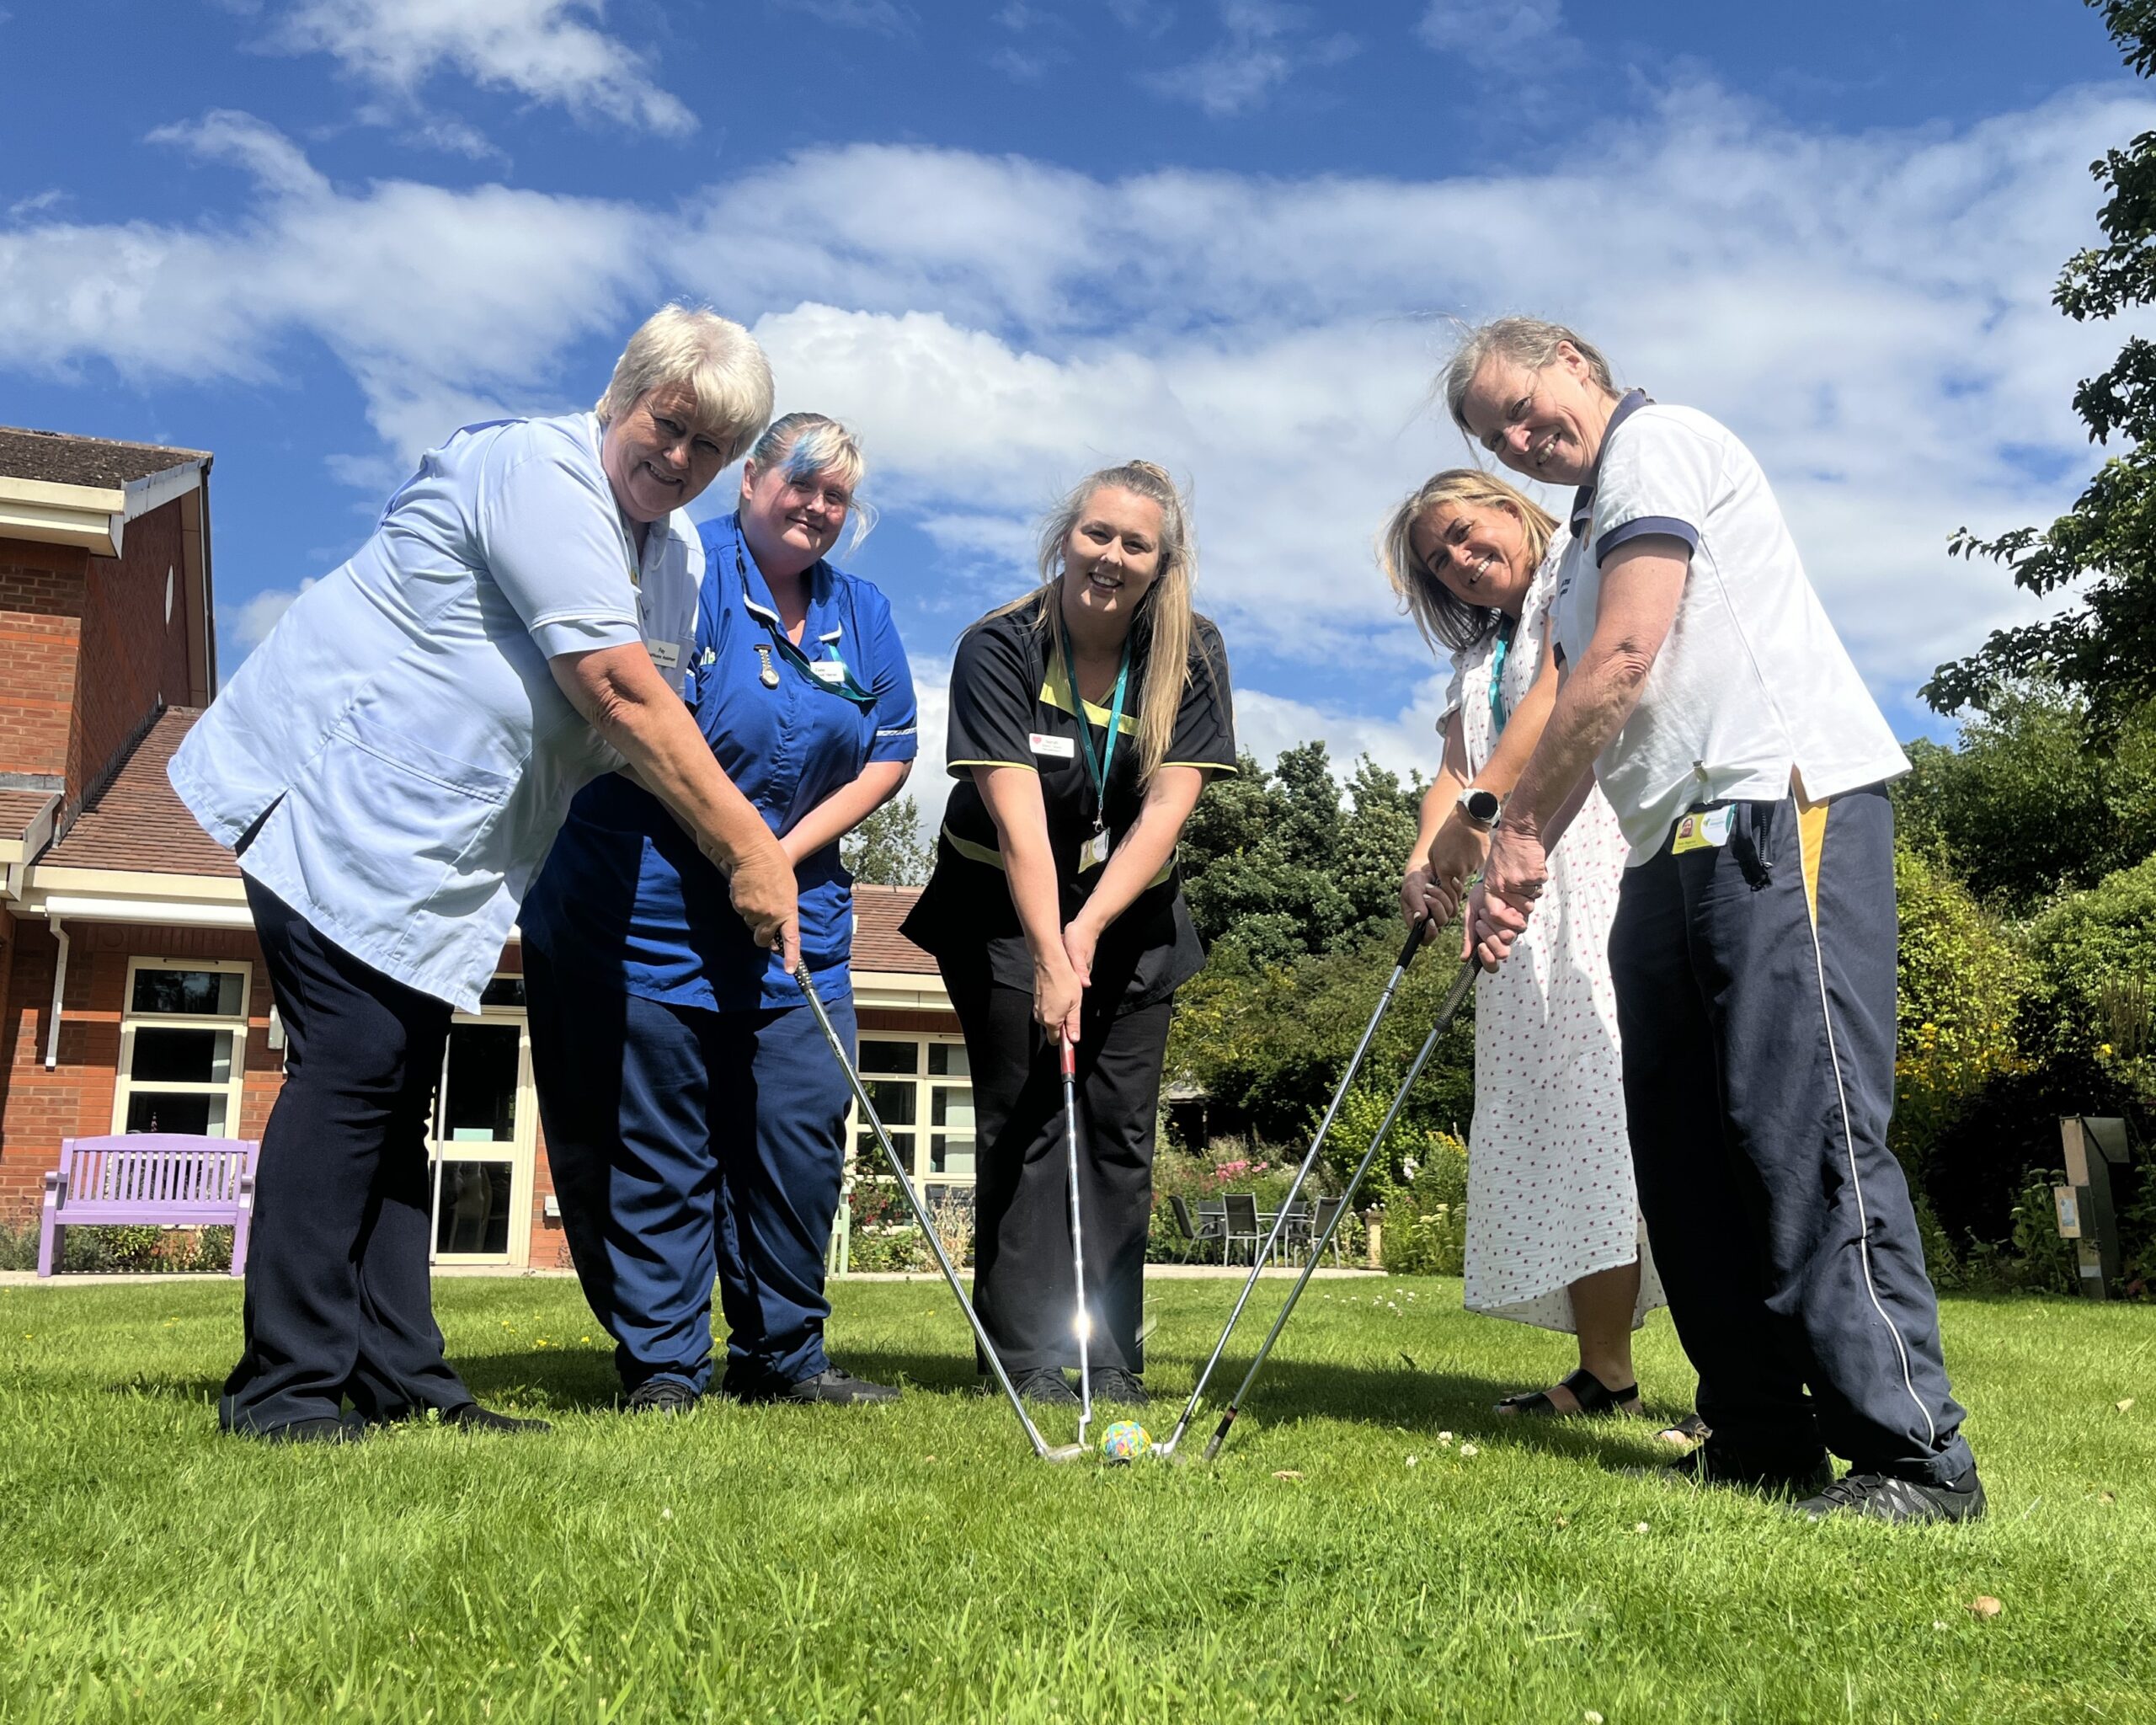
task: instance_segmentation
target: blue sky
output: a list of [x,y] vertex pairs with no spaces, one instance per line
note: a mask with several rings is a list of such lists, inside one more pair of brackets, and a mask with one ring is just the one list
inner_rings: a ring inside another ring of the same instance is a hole
[[1401,766],[1425,761],[1441,676],[1392,609],[1368,548],[1390,503],[1465,448],[1422,405],[1453,318],[1530,309],[1574,323],[1607,347],[1625,378],[1725,419],[1761,454],[1835,620],[1899,729],[1938,729],[1913,697],[1930,666],[2031,611],[1999,575],[1947,559],[1947,534],[2045,519],[2071,498],[2093,462],[2068,398],[2124,332],[2072,326],[2047,303],[2059,262],[2095,235],[2089,161],[2156,120],[2089,12],[2070,0],[1818,0],[1806,7],[1435,0],[1318,8],[1254,0],[899,4],[899,1],[232,0],[229,4],[0,3],[0,421],[211,448],[222,651],[235,664],[301,585],[347,556],[415,453],[469,419],[586,405],[636,318],[670,296],[702,297],[754,327],[773,357],[782,408],[817,407],[861,427],[883,521],[852,563],[892,593],[934,727],[950,645],[965,621],[1022,587],[1031,521],[1059,489],[1102,461],[1145,454],[1196,486],[1203,600],[1230,640],[1244,742],[1263,754],[1310,734]]

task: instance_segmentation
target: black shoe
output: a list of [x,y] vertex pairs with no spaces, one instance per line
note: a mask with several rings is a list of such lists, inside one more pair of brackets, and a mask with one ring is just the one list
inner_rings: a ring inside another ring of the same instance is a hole
[[1091,1372],[1091,1386],[1096,1401],[1134,1407],[1145,1407],[1150,1404],[1150,1397],[1139,1376],[1123,1368],[1103,1367]]
[[509,1434],[550,1432],[550,1423],[539,1420],[511,1417],[485,1408],[475,1401],[444,1411],[440,1417],[442,1424],[464,1431]]
[[1710,1440],[1670,1465],[1649,1468],[1629,1468],[1624,1471],[1637,1477],[1748,1490],[1769,1496],[1806,1498],[1825,1489],[1833,1481],[1833,1462],[1822,1449],[1808,1465],[1764,1462],[1717,1447]]
[[299,1420],[265,1429],[236,1429],[237,1434],[250,1436],[264,1442],[286,1444],[341,1444],[361,1441],[367,1434],[367,1425],[355,1413],[341,1417],[323,1417]]
[[1066,1379],[1062,1370],[1056,1368],[1039,1368],[1014,1375],[1013,1386],[1022,1400],[1059,1406],[1079,1406],[1079,1397]]
[[632,1413],[649,1413],[669,1416],[692,1412],[701,1398],[694,1388],[678,1379],[660,1377],[647,1380],[627,1396],[624,1410]]
[[1940,1484],[1876,1472],[1852,1473],[1793,1505],[1795,1511],[1815,1521],[1834,1514],[1876,1519],[1895,1524],[1971,1521],[1983,1517],[1987,1509],[1986,1493],[1973,1466],[1951,1484]]
[[739,1400],[750,1402],[849,1405],[893,1402],[899,1397],[897,1388],[859,1379],[839,1366],[828,1365],[821,1373],[789,1383],[772,1384],[758,1390],[737,1392]]

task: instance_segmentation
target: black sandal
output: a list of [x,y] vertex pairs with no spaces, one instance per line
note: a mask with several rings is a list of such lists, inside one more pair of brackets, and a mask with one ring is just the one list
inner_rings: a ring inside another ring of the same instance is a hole
[[[1593,1374],[1582,1367],[1561,1380],[1561,1386],[1570,1390],[1578,1404],[1577,1413],[1589,1415],[1625,1411],[1621,1404],[1638,1399],[1639,1392],[1636,1383],[1614,1391],[1606,1386]],[[1503,1416],[1563,1416],[1572,1411],[1560,1409],[1545,1391],[1511,1395],[1493,1406],[1493,1411]]]

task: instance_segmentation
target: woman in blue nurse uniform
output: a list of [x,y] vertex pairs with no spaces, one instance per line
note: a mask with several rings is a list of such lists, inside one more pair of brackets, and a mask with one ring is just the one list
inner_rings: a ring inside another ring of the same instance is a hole
[[[743,1400],[853,1402],[894,1396],[831,1365],[824,1349],[824,1254],[841,1192],[849,1087],[785,963],[758,946],[728,900],[726,884],[659,804],[624,778],[596,782],[579,799],[522,917],[539,1102],[567,1237],[589,1304],[616,1342],[616,1363],[632,1410],[684,1411],[711,1386],[714,1277],[730,1338],[721,1392]],[[852,1041],[850,879],[840,862],[840,838],[902,787],[916,750],[915,700],[907,660],[883,594],[825,560],[851,513],[864,463],[851,433],[825,416],[801,412],[774,422],[744,463],[739,510],[702,526],[707,562],[687,696],[717,760],[761,814],[797,872],[804,958],[839,1033]]]

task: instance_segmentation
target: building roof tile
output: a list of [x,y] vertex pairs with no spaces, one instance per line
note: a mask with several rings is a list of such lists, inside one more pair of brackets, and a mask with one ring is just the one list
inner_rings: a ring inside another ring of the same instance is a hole
[[238,872],[229,851],[207,836],[173,790],[166,776],[166,765],[200,715],[201,709],[170,708],[161,713],[94,804],[86,808],[64,836],[39,860],[51,867],[236,877]]
[[191,449],[120,441],[30,429],[0,426],[0,477],[113,490],[135,481],[189,463],[209,464],[210,452]]

